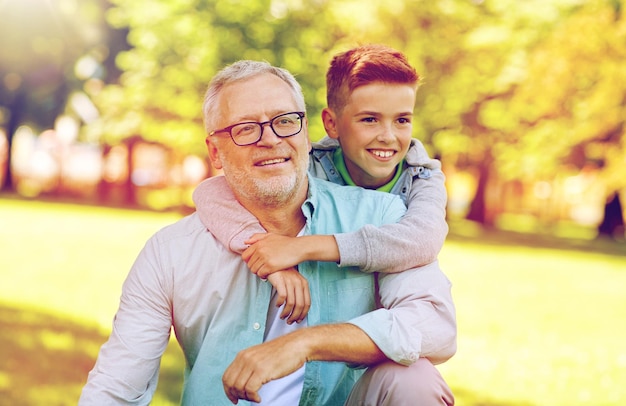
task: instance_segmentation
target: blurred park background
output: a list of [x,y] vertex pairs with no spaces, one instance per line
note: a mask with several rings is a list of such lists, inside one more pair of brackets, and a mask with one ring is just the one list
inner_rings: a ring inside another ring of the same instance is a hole
[[[73,405],[109,329],[125,274],[149,235],[192,210],[191,191],[201,179],[215,174],[206,159],[200,105],[206,84],[218,69],[240,58],[263,59],[292,71],[304,88],[313,139],[324,136],[319,113],[325,105],[325,71],[333,54],[361,43],[384,43],[405,52],[423,77],[415,111],[414,134],[443,165],[448,184],[450,236],[440,256],[444,270],[453,282],[459,318],[459,353],[440,368],[463,405],[616,405],[626,403],[626,246],[623,202],[626,197],[626,4],[621,0],[219,0],[0,0],[0,404]],[[164,360],[156,404],[177,404],[184,362],[173,344]]]

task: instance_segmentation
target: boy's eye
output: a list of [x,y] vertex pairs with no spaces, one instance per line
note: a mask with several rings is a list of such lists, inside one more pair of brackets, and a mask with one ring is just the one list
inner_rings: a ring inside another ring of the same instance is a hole
[[370,123],[374,123],[376,122],[376,118],[372,117],[365,117],[360,120],[363,122]]
[[409,118],[399,118],[398,121],[400,124],[409,124],[411,123],[411,119]]

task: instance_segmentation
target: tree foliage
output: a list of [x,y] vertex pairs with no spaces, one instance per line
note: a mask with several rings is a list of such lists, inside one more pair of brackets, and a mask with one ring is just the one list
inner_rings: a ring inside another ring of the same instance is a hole
[[326,64],[324,56],[334,41],[333,33],[318,16],[324,4],[292,4],[285,2],[264,0],[258,1],[173,0],[159,1],[138,0],[133,2],[116,1],[117,5],[109,14],[109,21],[117,27],[129,27],[129,41],[133,48],[118,55],[118,64],[124,72],[120,84],[109,86],[99,99],[105,112],[98,128],[93,129],[112,139],[138,134],[152,140],[157,140],[190,152],[202,150],[204,133],[201,123],[200,107],[205,86],[218,69],[239,59],[260,59],[288,69],[297,75],[308,99],[309,114],[315,115],[324,101],[319,99],[324,86],[323,70]]
[[[610,190],[626,187],[621,169],[625,162],[624,127],[626,96],[626,21],[620,0],[373,0],[365,2],[361,0],[111,0],[112,6],[105,15],[114,32],[127,31],[130,48],[116,55],[117,68],[123,72],[119,80],[92,94],[101,113],[100,119],[88,127],[90,136],[111,144],[137,135],[169,145],[182,152],[203,154],[204,131],[199,110],[206,84],[218,69],[239,59],[262,59],[291,70],[304,87],[313,139],[324,136],[318,112],[325,106],[325,72],[333,54],[361,43],[384,43],[404,51],[423,77],[416,108],[415,136],[425,141],[432,154],[457,167],[472,169],[479,179],[479,192],[470,214],[478,221],[489,222],[485,214],[485,195],[490,179],[549,179],[564,167],[581,168],[592,163],[602,168],[602,175]],[[16,53],[0,51],[3,58],[20,58]],[[121,49],[109,43],[109,50]]]
[[580,168],[594,160],[604,168],[604,176],[613,188],[625,187],[619,171],[625,156],[623,140],[626,92],[623,63],[626,50],[625,27],[620,0],[532,0],[521,2],[514,0],[424,0],[382,1],[265,0],[220,2],[208,0],[115,1],[116,7],[108,17],[117,27],[129,26],[132,49],[117,59],[125,73],[119,86],[110,87],[103,95],[101,106],[111,106],[104,117],[105,133],[116,137],[136,133],[190,150],[201,150],[202,128],[198,111],[203,88],[217,69],[240,58],[264,59],[295,72],[305,89],[315,139],[323,135],[317,116],[325,102],[324,73],[332,54],[360,43],[383,42],[404,51],[424,77],[416,108],[416,136],[424,140],[435,154],[460,167],[473,168],[478,178],[478,193],[468,216],[485,224],[493,220],[486,216],[486,191],[490,179],[548,179],[565,164]]

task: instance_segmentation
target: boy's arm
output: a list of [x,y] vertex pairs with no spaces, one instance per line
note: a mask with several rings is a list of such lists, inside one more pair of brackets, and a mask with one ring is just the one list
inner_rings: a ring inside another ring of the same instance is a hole
[[407,161],[411,164],[418,164],[428,168],[431,176],[427,178],[418,176],[414,177],[407,201],[408,210],[398,223],[377,227],[368,225],[352,233],[335,234],[335,238],[340,255],[340,266],[358,266],[364,272],[374,272],[395,273],[411,268],[426,265],[436,260],[448,233],[448,226],[445,218],[446,214],[447,193],[445,186],[445,178],[439,160],[429,159],[421,143],[416,142],[407,156]]
[[[267,233],[256,218],[238,202],[223,176],[217,176],[204,180],[194,191],[193,198],[199,217],[208,230],[225,246],[235,253],[242,254],[248,247],[247,239],[256,233]],[[275,270],[280,271],[270,277],[269,281],[278,293],[277,304],[284,307],[280,317],[290,324],[294,322],[301,322],[306,316],[310,307],[310,294],[307,281],[294,269],[289,269],[301,262],[299,261]],[[264,279],[268,277],[270,273],[258,275]]]
[[202,222],[207,228],[221,243],[232,251],[241,254],[248,246],[243,242],[254,234],[266,232],[257,219],[238,202],[223,176],[216,176],[204,180],[196,189],[193,194],[193,198],[199,216]]
[[264,279],[275,272],[292,267],[305,261],[339,262],[339,252],[334,237],[330,235],[311,235],[296,237],[289,237],[271,233],[257,234],[245,242],[251,245],[242,254],[242,258],[253,273]]
[[355,232],[330,235],[313,235],[297,237],[287,237],[270,234],[256,235],[245,242],[251,245],[244,253],[243,258],[254,273],[263,278],[274,272],[290,267],[307,260],[338,262],[340,266],[357,266],[364,272],[396,273],[411,268],[426,265],[436,260],[445,240],[448,230],[445,215],[447,196],[445,185],[445,176],[437,165],[430,170],[431,177],[427,178],[415,178],[408,199],[408,208],[406,214],[396,223],[379,226],[367,225]]
[[[408,199],[408,211],[398,223],[379,227],[366,226],[357,231],[329,236],[312,236],[292,238],[291,242],[265,250],[266,254],[248,252],[248,256],[244,257],[252,271],[264,278],[273,272],[294,266],[306,260],[315,260],[339,262],[340,266],[356,266],[365,272],[375,272],[394,273],[433,262],[437,257],[448,232],[448,226],[445,219],[445,211],[447,200],[444,175],[439,161],[429,158],[422,144],[416,139],[407,156],[407,162],[413,165],[419,165],[429,168],[430,178],[415,177]],[[206,179],[194,193],[194,201],[202,221],[216,238],[234,252],[242,253],[250,244],[258,250],[269,241],[254,244],[261,239],[248,239],[255,233],[266,233],[256,219],[239,204],[222,176]],[[256,264],[247,262],[253,255],[260,259]],[[217,217],[211,213],[221,213]],[[220,195],[220,199],[212,198]]]
[[[263,278],[274,272],[293,267],[306,260],[339,261],[339,254],[333,236],[311,236],[305,240],[276,235],[268,234],[255,217],[238,202],[223,176],[216,176],[204,180],[196,189],[193,194],[193,199],[199,216],[202,222],[207,228],[221,243],[232,251],[239,254],[246,253],[243,258],[248,264],[252,272]],[[262,252],[255,255],[263,261],[258,261],[256,266],[249,260],[257,249]],[[264,272],[259,272],[260,268],[264,262],[268,264],[266,268],[271,270]],[[272,240],[266,237],[281,239],[279,245],[271,244]],[[263,244],[255,245],[255,242],[265,239]]]

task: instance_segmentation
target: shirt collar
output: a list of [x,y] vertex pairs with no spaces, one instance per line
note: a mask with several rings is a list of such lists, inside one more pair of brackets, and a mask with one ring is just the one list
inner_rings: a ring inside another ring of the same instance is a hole
[[[352,186],[357,186],[352,179],[345,165],[342,149],[339,146],[333,153],[333,162],[337,170],[342,177],[345,183]],[[402,169],[404,165],[404,159],[396,168],[396,173],[389,183],[383,185],[376,189],[377,191],[386,192],[390,192],[393,187],[398,181],[402,172]]]
[[316,183],[317,179],[309,173],[307,173],[308,181],[308,187],[307,198],[301,207],[304,215],[307,220],[307,224],[309,222],[313,215],[314,210],[317,204],[317,187]]

